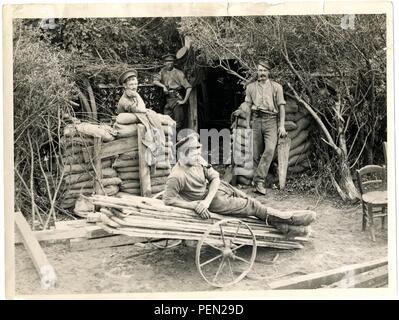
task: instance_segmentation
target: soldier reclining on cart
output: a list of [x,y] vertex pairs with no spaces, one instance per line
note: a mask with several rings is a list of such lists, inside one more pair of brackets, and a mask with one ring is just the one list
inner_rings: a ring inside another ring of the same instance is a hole
[[194,210],[201,218],[206,219],[210,218],[210,212],[237,217],[243,217],[254,216],[269,224],[274,226],[283,233],[292,236],[304,236],[309,234],[310,230],[310,225],[315,219],[317,213],[307,210],[286,212],[268,207],[229,184],[219,179],[219,173],[210,166],[201,155],[201,145],[198,140],[198,134],[190,134],[179,141],[176,145],[178,160],[167,180],[166,189],[163,196],[163,200],[165,204]]

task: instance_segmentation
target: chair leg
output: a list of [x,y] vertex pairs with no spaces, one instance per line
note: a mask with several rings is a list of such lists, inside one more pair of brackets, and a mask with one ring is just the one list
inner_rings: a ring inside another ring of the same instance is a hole
[[362,221],[362,231],[365,231],[367,223],[367,215],[366,210],[363,210]]
[[376,242],[374,226],[374,221],[372,207],[373,206],[369,205],[367,207],[367,211],[369,223],[370,231],[372,239],[372,241]]

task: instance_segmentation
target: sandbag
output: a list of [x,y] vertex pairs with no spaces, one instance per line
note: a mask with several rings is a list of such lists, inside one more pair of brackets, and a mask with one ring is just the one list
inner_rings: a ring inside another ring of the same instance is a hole
[[[124,180],[120,186],[120,190],[129,189],[140,188],[140,181],[132,180]],[[128,181],[130,182],[127,182]]]
[[235,152],[233,156],[234,156],[232,160],[237,165],[244,165],[242,164],[253,162],[253,154],[251,153],[247,153]]
[[118,123],[115,123],[113,127],[116,131],[117,129],[117,136],[118,138],[131,137],[137,137],[137,124],[132,124],[126,125]]
[[236,134],[238,135],[233,136],[232,143],[238,146],[241,145],[245,146],[250,145],[251,145],[253,141],[251,136],[241,137],[243,136]]
[[121,188],[122,193],[127,193],[132,195],[136,195],[140,196],[141,194],[141,193],[140,189],[134,188],[130,188],[132,189],[124,189],[122,190]]
[[79,196],[76,201],[75,203],[74,212],[80,214],[83,212],[94,212],[95,208],[94,204],[91,201],[84,197]]
[[290,98],[288,98],[286,99],[285,112],[286,114],[293,113],[299,112],[298,111],[298,105],[296,101]]
[[[65,176],[64,177],[64,183],[71,185],[80,182],[91,180],[93,180],[95,177],[94,171],[86,171],[86,172],[75,174],[69,174]],[[105,178],[109,178],[116,177],[119,175],[118,174],[114,169],[110,168],[106,168],[102,170],[102,177]]]
[[91,146],[94,144],[94,140],[92,137],[86,136],[77,136],[71,137],[67,136],[63,136],[60,140],[60,146],[65,149],[69,147],[74,145],[85,146]]
[[288,166],[292,166],[298,164],[309,157],[310,154],[309,150],[308,152],[301,154],[296,155],[290,158],[288,164]]
[[77,198],[67,198],[69,199],[64,199],[59,203],[60,207],[65,208],[63,209],[68,209],[73,207],[75,205],[76,199]]
[[[64,190],[69,189],[74,189],[89,188],[94,187],[94,177],[92,180],[84,181],[69,185],[70,184],[64,184],[63,187]],[[104,186],[114,185],[118,185],[122,183],[122,181],[121,179],[117,177],[112,177],[114,178],[105,178],[101,179],[101,184]]]
[[292,140],[302,131],[308,128],[311,122],[309,117],[305,117],[297,121],[297,129],[296,129],[292,131],[288,132],[288,135],[291,139]]
[[136,172],[118,172],[118,176],[120,177],[122,181],[129,180],[136,180],[140,179],[139,171],[134,171]]
[[286,114],[285,119],[287,121],[291,121],[295,122],[295,123],[301,119],[306,116],[306,115],[307,114],[300,111],[298,112]]
[[284,123],[286,131],[292,131],[296,129],[297,128],[297,124],[295,122],[291,121],[285,121],[285,125]]
[[235,166],[237,168],[243,168],[248,170],[255,169],[256,169],[255,164],[253,161],[247,161],[249,162],[240,163],[236,163]]
[[166,188],[164,184],[162,185],[156,185],[151,187],[151,190],[152,194],[155,194],[165,190],[165,188]]
[[311,142],[309,141],[305,141],[305,142],[298,146],[293,149],[291,149],[289,153],[289,157],[291,157],[298,154],[304,153],[310,148]]
[[65,157],[71,156],[78,155],[83,153],[83,148],[87,148],[86,147],[78,145],[74,145],[62,150],[62,156]]
[[249,122],[247,119],[239,118],[237,120],[237,127],[240,128],[248,128],[250,127]]
[[121,167],[120,167],[116,169],[119,174],[121,173],[132,172],[137,172],[139,171],[139,167],[137,164],[137,166]]
[[140,165],[139,164],[139,162],[138,155],[134,158],[126,160],[119,158],[115,160],[112,166],[114,169],[115,167],[117,171],[118,170],[121,168],[136,166]]
[[244,176],[238,176],[237,179],[238,184],[244,185],[248,185],[247,186],[251,184],[252,180],[251,178],[248,178]]
[[75,164],[84,163],[85,161],[82,153],[78,153],[80,154],[77,154],[66,156],[62,158],[62,162],[64,165]]
[[[113,127],[116,131],[117,129],[117,134],[118,138],[131,137],[137,137],[137,126],[136,124],[132,124],[124,125],[126,124],[115,123]],[[162,131],[165,136],[172,136],[173,132],[172,128],[167,126],[162,126]]]
[[128,125],[126,124],[135,124],[139,123],[139,120],[135,113],[121,113],[117,115],[116,119],[116,123]]
[[[139,120],[135,113],[120,113],[116,118],[116,122],[120,124],[128,125],[129,124],[136,124],[141,122]],[[147,110],[147,113],[154,117],[163,125],[168,125],[173,126],[176,124],[175,123],[172,118],[169,117],[169,116],[154,112],[151,110]]]
[[[72,195],[89,195],[94,194],[94,188],[84,188],[80,189],[71,189],[66,191],[65,193],[65,197],[67,198]],[[103,188],[105,195],[112,195],[116,194],[119,190],[119,186],[115,185],[111,185]]]
[[163,113],[156,113],[155,111],[151,110],[150,110],[146,112],[157,120],[162,124],[160,125],[167,125],[173,127],[177,126],[176,125],[176,123],[170,116],[162,114]]
[[237,137],[241,137],[243,139],[248,139],[252,133],[252,129],[238,128],[237,129],[233,129],[232,138],[234,140],[239,138]]
[[[68,164],[64,165],[64,170],[66,174],[69,173],[79,173],[90,170],[93,170],[93,168],[91,164],[89,163],[85,164]],[[101,163],[103,168],[111,167],[111,160],[107,159],[109,160],[103,160]]]
[[75,124],[68,124],[64,127],[63,131],[63,135],[66,137],[84,137],[93,138],[91,137],[79,132],[78,131]]
[[[158,185],[156,186],[152,186],[151,189],[152,194],[155,194],[164,190],[165,190],[165,185]],[[139,188],[131,188],[127,189],[120,189],[124,192],[130,193],[133,194],[141,194],[141,189]]]
[[308,139],[309,131],[307,130],[302,130],[298,135],[291,139],[291,144],[290,149],[293,150],[302,144]]
[[253,145],[250,143],[246,144],[242,144],[237,142],[235,142],[233,146],[234,153],[239,152],[243,153],[244,154],[249,154],[253,153]]
[[234,170],[234,174],[238,176],[244,176],[252,179],[255,170],[253,169],[249,169],[241,167],[235,167]]
[[165,177],[169,176],[169,175],[171,171],[170,169],[157,169],[155,172],[150,174],[151,180],[152,178],[161,177]]
[[102,124],[96,125],[98,124],[84,123],[80,123],[75,125],[76,128],[78,132],[82,133],[89,136],[101,138],[103,142],[107,142],[115,140],[115,138],[117,134],[116,130],[112,129],[113,128],[108,125]]
[[159,178],[155,178],[151,179],[151,186],[165,185],[167,180],[167,177],[157,177]]
[[128,160],[139,159],[138,149],[127,153],[120,154],[115,161],[113,165],[118,161]]

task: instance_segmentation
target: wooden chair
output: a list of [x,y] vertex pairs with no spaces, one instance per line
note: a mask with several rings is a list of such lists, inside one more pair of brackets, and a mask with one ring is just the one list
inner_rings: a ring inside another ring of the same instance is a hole
[[382,229],[384,229],[387,215],[387,194],[386,175],[386,171],[383,166],[373,165],[368,165],[357,171],[358,185],[361,194],[363,211],[362,224],[362,230],[365,231],[367,223],[369,224],[372,240],[375,241],[374,218],[381,218]]

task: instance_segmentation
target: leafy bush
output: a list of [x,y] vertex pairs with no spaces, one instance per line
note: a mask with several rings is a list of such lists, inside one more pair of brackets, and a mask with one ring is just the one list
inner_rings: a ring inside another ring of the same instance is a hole
[[58,154],[59,148],[58,143],[62,122],[62,114],[70,112],[69,102],[75,94],[73,74],[68,67],[69,55],[53,47],[44,39],[40,40],[40,32],[35,28],[27,26],[17,19],[14,24],[14,158],[15,180],[15,208],[25,213],[34,210],[39,220],[43,217],[38,213],[48,214],[54,193],[59,181],[60,166]]

